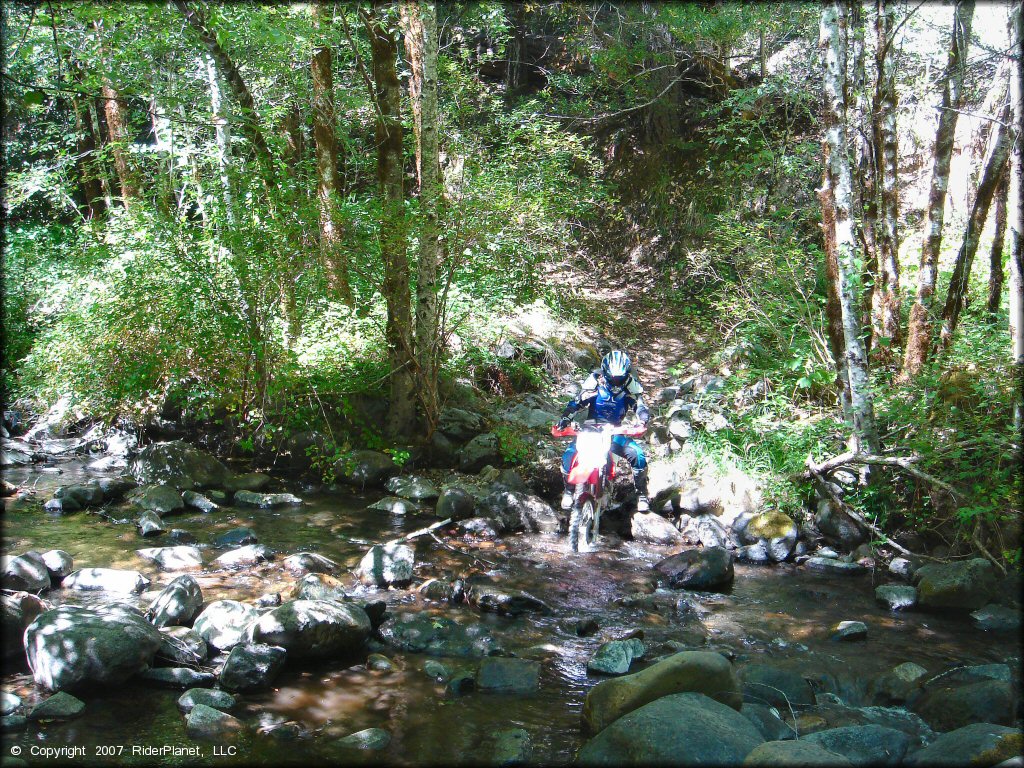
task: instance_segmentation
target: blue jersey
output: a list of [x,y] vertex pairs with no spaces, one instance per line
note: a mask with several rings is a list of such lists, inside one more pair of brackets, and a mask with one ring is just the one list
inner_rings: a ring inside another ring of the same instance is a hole
[[580,395],[568,403],[562,414],[566,417],[585,407],[587,408],[587,419],[619,425],[630,410],[636,410],[638,417],[645,422],[648,415],[648,410],[642,400],[643,389],[631,375],[622,388],[610,388],[601,374],[594,372],[584,381]]

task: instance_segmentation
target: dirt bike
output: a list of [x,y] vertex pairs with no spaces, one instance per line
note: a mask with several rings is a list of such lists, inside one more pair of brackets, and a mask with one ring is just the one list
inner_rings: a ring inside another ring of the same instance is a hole
[[581,536],[586,549],[591,548],[597,542],[601,513],[611,504],[615,464],[611,449],[612,436],[619,434],[635,437],[645,434],[646,426],[617,426],[607,423],[588,421],[580,425],[571,424],[562,430],[556,425],[551,428],[551,434],[555,437],[575,437],[577,450],[569,470],[568,482],[574,486],[574,491],[568,529],[571,551],[579,552]]

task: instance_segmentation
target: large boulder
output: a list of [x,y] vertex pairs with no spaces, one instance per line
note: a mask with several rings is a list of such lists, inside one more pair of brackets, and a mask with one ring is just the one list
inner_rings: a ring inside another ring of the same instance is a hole
[[183,626],[190,625],[201,609],[204,601],[199,583],[192,576],[183,575],[176,578],[157,595],[146,613],[147,618],[157,627],[162,627],[178,625]]
[[0,593],[0,637],[2,641],[3,659],[8,660],[18,657],[24,659],[23,633],[37,616],[53,607],[50,603],[31,593],[21,591]]
[[767,741],[774,741],[796,739],[798,734],[792,726],[782,720],[779,711],[773,707],[763,704],[744,702],[741,713],[757,727]]
[[362,647],[371,630],[370,621],[365,611],[357,605],[324,600],[293,600],[265,614],[248,627],[248,636],[253,642],[283,647],[290,656],[298,658],[329,658],[354,652]]
[[476,501],[472,494],[460,487],[448,487],[441,492],[436,503],[435,514],[442,519],[451,519],[458,522],[475,516]]
[[160,570],[169,571],[199,569],[203,566],[202,554],[198,547],[185,545],[180,546],[147,548],[136,550],[136,554],[143,559],[154,563]]
[[654,566],[655,570],[666,577],[670,587],[702,590],[726,587],[731,584],[734,578],[734,571],[731,553],[722,547],[710,547],[703,549],[688,549],[664,559]]
[[602,644],[588,663],[587,668],[588,672],[611,675],[622,675],[628,673],[630,665],[635,660],[643,657],[646,650],[642,640],[638,638],[630,638],[625,640],[615,640]]
[[683,535],[669,520],[654,512],[637,512],[630,518],[630,527],[632,538],[638,541],[663,544],[681,543],[684,539]]
[[206,740],[221,742],[244,730],[244,725],[236,718],[210,706],[203,704],[196,704],[190,710],[186,718],[186,733],[191,739]]
[[822,766],[848,767],[855,765],[848,758],[830,751],[817,744],[801,740],[766,741],[753,749],[742,762],[743,768],[815,768]]
[[919,604],[925,608],[950,609],[973,611],[985,606],[997,592],[997,581],[995,571],[991,563],[981,557],[969,560],[947,563],[934,563],[923,566],[915,572],[913,578],[917,585]]
[[220,684],[223,689],[232,692],[243,692],[269,688],[284,664],[287,654],[286,650],[280,647],[259,643],[246,643],[234,646],[229,654],[220,674]]
[[887,672],[874,679],[869,687],[869,692],[873,700],[880,705],[903,704],[917,693],[927,675],[927,669],[913,662],[907,662],[899,665]]
[[953,730],[974,723],[993,723],[1007,726],[1014,722],[1016,702],[1012,685],[1009,681],[987,679],[963,684],[936,684],[925,687],[923,693],[912,702],[910,708],[921,716],[931,727],[940,732]]
[[901,764],[911,745],[911,737],[904,732],[891,728],[872,724],[827,729],[803,736],[800,740],[816,744],[830,751],[847,757],[854,766],[884,766]]
[[932,743],[908,756],[905,763],[909,766],[948,766],[952,768],[963,766],[994,766],[1019,756],[1024,752],[1024,737],[1019,729],[990,723],[975,723],[940,735]]
[[91,591],[103,591],[129,594],[142,592],[149,584],[150,580],[137,571],[105,568],[82,568],[66,576],[63,582],[63,587],[69,589]]
[[748,545],[762,543],[770,559],[775,562],[784,562],[791,554],[796,544],[799,531],[793,520],[781,511],[766,511],[745,519],[745,524],[738,533],[742,543]]
[[583,765],[739,765],[764,739],[753,724],[736,710],[700,693],[678,693],[660,697],[624,714],[606,727],[582,747],[576,761]]
[[173,441],[146,446],[130,464],[129,469],[136,481],[142,484],[151,484],[162,483],[181,489],[192,489],[198,487],[222,487],[231,476],[230,470],[213,456],[182,441]]
[[54,498],[65,500],[69,498],[73,500],[82,507],[96,506],[102,504],[104,500],[104,494],[102,489],[97,482],[91,482],[83,484],[75,484],[58,487],[54,493]]
[[309,573],[299,580],[293,588],[291,592],[292,597],[299,600],[331,600],[341,602],[346,600],[347,590],[343,582],[332,576],[321,573]]
[[37,593],[49,589],[51,585],[51,578],[46,563],[41,554],[33,550],[17,556],[4,556],[0,561],[2,568],[2,580],[0,584],[4,589]]
[[883,584],[875,588],[875,601],[887,606],[891,611],[897,611],[912,608],[917,604],[918,597],[916,588],[910,585],[900,584]]
[[476,514],[494,521],[501,532],[516,532],[521,531],[554,533],[559,530],[559,516],[549,504],[538,496],[509,490],[502,487],[490,493],[479,502]]
[[52,584],[57,585],[61,584],[64,578],[74,570],[74,562],[72,556],[68,553],[62,550],[49,550],[41,555],[43,561],[49,573]]
[[227,650],[244,641],[248,627],[260,617],[259,611],[253,607],[233,600],[218,600],[209,604],[195,619],[193,629],[209,645],[221,650]]
[[737,710],[742,706],[740,686],[730,662],[720,654],[708,651],[684,651],[672,655],[639,672],[598,683],[589,691],[584,704],[582,718],[589,732],[598,732],[625,714],[661,697],[682,692],[702,693]]
[[151,511],[160,516],[183,511],[185,507],[181,494],[174,486],[165,484],[152,484],[138,487],[129,494],[128,499],[131,503],[144,510]]
[[228,551],[214,559],[211,563],[211,567],[236,569],[250,566],[275,559],[274,554],[261,544],[249,544]]
[[286,570],[298,575],[303,575],[311,573],[332,573],[338,571],[338,564],[326,557],[313,552],[299,552],[285,558],[282,563]]
[[386,490],[400,497],[416,501],[425,501],[439,498],[439,492],[435,485],[423,477],[401,475],[389,478],[385,485]]
[[162,634],[136,609],[123,603],[90,607],[65,605],[40,614],[25,630],[24,640],[28,662],[36,683],[52,691],[82,688],[95,684],[107,685],[120,683],[149,667],[162,642]]
[[765,704],[777,708],[780,712],[787,713],[793,710],[804,709],[815,704],[815,695],[809,682],[797,672],[764,664],[749,664],[740,671],[739,676],[741,681],[744,701]]
[[399,473],[400,469],[394,462],[390,455],[372,450],[359,450],[338,460],[335,465],[335,474],[339,481],[352,485],[363,487],[381,487],[387,479]]
[[194,666],[204,663],[209,656],[209,648],[204,640],[192,629],[182,626],[170,626],[161,628],[163,639],[161,647],[157,652],[157,657],[177,665],[188,666]]
[[985,631],[1004,632],[1020,632],[1021,610],[998,604],[989,604],[980,609],[970,613],[976,627]]
[[841,546],[845,549],[851,550],[868,539],[869,531],[863,524],[856,520],[841,506],[830,499],[825,499],[819,502],[817,511],[814,518],[816,526],[823,536],[830,541]]
[[461,409],[448,407],[441,410],[437,430],[453,440],[461,442],[470,440],[484,429],[484,420],[479,414]]
[[413,549],[407,545],[392,542],[381,545],[375,545],[368,550],[360,562],[357,574],[362,582],[382,587],[390,585],[405,586],[412,580],[415,558]]
[[459,468],[462,472],[471,473],[478,472],[486,466],[491,465],[499,465],[503,463],[500,446],[500,438],[494,433],[485,433],[475,437],[464,446],[459,453]]

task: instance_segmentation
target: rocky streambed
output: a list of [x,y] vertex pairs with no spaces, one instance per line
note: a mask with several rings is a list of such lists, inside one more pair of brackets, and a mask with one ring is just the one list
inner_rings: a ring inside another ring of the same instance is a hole
[[612,515],[598,550],[573,556],[567,552],[562,517],[511,472],[394,477],[397,467],[368,454],[342,469],[349,484],[327,489],[229,469],[193,448],[175,443],[148,447],[122,472],[72,461],[16,468],[5,473],[22,495],[4,506],[3,754],[33,764],[60,761],[90,764],[230,762],[268,764],[648,763],[659,760],[714,763],[997,764],[1019,753],[1019,609],[1014,588],[981,559],[951,564],[877,563],[814,543],[771,514],[719,511],[694,488],[650,516]]

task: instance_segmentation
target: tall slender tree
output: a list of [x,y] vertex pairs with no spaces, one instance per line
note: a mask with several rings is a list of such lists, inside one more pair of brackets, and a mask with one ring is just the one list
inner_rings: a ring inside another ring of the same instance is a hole
[[1013,416],[1015,428],[1020,429],[1024,424],[1024,394],[1021,390],[1021,382],[1024,377],[1024,166],[1021,147],[1022,137],[1020,127],[1024,119],[1024,77],[1021,72],[1024,67],[1024,11],[1021,0],[1016,0],[1012,6],[1009,20],[1012,62],[1010,83],[1011,129],[1014,133],[1010,159],[1010,182],[1008,196],[1010,215],[1008,224],[1009,232],[1009,328],[1011,359],[1015,369],[1017,386]]
[[987,310],[994,319],[999,309],[1005,275],[1003,267],[1003,252],[1006,239],[1007,217],[1007,202],[1010,177],[1011,173],[1009,167],[1003,174],[995,194],[995,228],[990,253],[990,260],[988,294],[986,305]]
[[338,298],[351,306],[353,300],[347,269],[339,249],[341,237],[341,224],[338,219],[338,204],[340,200],[340,180],[338,172],[335,127],[335,105],[332,64],[332,22],[325,0],[316,0],[312,6],[318,37],[311,60],[313,112],[313,131],[316,150],[320,248],[330,290]]
[[945,69],[941,78],[942,90],[933,156],[932,174],[928,204],[928,221],[921,253],[916,296],[910,311],[907,339],[901,378],[908,379],[917,375],[925,364],[931,345],[931,308],[936,286],[938,256],[941,245],[945,206],[957,119],[961,108],[968,50],[974,11],[974,0],[957,0],[954,10],[950,48]]
[[121,192],[121,203],[127,209],[139,195],[135,168],[128,151],[130,139],[123,102],[110,80],[108,59],[105,52],[104,34],[102,21],[97,20],[94,25],[99,43],[100,58],[104,70],[101,88],[101,95],[109,143],[111,147],[115,169]]
[[825,214],[826,218],[834,215],[836,260],[836,291],[840,301],[846,362],[848,371],[853,429],[851,441],[856,449],[873,453],[878,450],[879,443],[868,373],[868,362],[862,339],[862,329],[858,310],[861,289],[859,278],[862,255],[857,244],[852,216],[853,194],[847,132],[847,11],[845,2],[835,1],[824,4],[821,17],[819,46],[824,58],[825,133],[823,144],[823,152],[835,209]]

